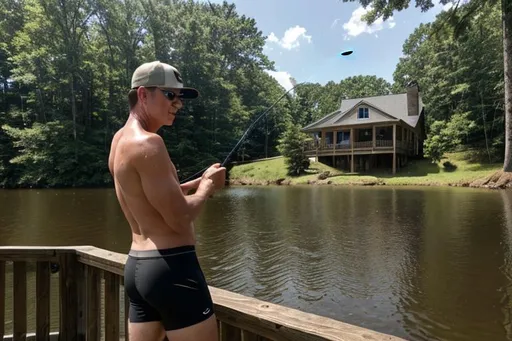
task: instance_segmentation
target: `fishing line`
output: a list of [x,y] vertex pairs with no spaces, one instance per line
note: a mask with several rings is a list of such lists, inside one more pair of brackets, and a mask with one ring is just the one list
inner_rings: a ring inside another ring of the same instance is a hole
[[[303,84],[306,82],[302,82],[296,84],[279,97],[274,103],[261,114],[252,123],[246,130],[242,136],[221,164],[221,167],[225,167],[227,163],[230,159],[232,155],[238,148],[245,139],[256,124],[277,104],[284,98],[287,94],[298,86]],[[192,180],[203,174],[210,166],[207,166],[200,171],[185,179],[180,181],[180,184],[182,184]],[[341,56],[347,56],[353,53],[353,49],[348,49],[340,53]],[[217,14],[213,6],[209,0],[207,1],[212,11]]]
[[[276,105],[284,98],[287,94],[298,86],[306,82],[302,82],[295,85],[284,93],[268,108],[254,120],[251,124],[246,130],[242,136],[238,141],[221,164],[221,167],[225,167],[232,155],[238,148],[248,135],[258,122]],[[210,166],[205,167],[205,168],[184,180],[180,181],[181,184],[187,182],[196,178],[204,173]]]
[[[277,104],[291,91],[300,85],[304,84],[307,82],[302,82],[296,84],[291,88],[281,95],[279,99],[277,100],[268,108],[261,114],[257,118],[247,129],[237,143],[229,153],[228,155],[221,164],[221,167],[225,167],[227,163],[230,159],[232,155],[237,149],[245,139],[256,124],[258,122]],[[200,171],[185,179],[180,181],[180,185],[196,178],[204,173],[210,166],[207,166]],[[353,53],[353,49],[346,49],[339,54],[342,56],[347,56]]]

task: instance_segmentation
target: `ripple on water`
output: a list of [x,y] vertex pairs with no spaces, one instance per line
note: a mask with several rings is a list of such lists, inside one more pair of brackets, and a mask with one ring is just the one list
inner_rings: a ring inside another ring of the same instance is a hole
[[[365,327],[401,336],[409,340],[473,341],[509,339],[511,277],[508,273],[512,257],[512,196],[504,192],[478,192],[455,189],[336,188],[308,187],[270,188],[240,187],[224,190],[207,202],[197,224],[199,256],[209,283],[214,286]],[[124,253],[129,238],[127,226],[112,190],[74,191],[6,191],[0,193],[0,233],[3,245],[24,244],[90,244]],[[6,316],[12,316],[7,306]]]

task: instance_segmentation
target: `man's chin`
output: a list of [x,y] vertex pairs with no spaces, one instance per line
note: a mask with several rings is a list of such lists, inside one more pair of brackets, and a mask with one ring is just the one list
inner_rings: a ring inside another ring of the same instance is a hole
[[171,115],[167,120],[165,125],[168,126],[172,126],[175,120],[175,116]]

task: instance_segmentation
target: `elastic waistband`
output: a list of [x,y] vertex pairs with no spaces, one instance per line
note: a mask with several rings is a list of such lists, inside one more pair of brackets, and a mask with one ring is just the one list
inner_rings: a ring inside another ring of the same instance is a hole
[[188,253],[195,253],[195,245],[186,245],[177,247],[165,249],[143,250],[130,250],[128,254],[130,257],[137,258],[158,258],[171,256],[175,256]]

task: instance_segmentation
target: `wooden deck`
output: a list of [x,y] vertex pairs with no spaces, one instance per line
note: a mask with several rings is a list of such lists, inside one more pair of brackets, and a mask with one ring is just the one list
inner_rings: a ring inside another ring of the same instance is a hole
[[327,156],[350,155],[390,154],[396,153],[406,155],[413,155],[415,151],[413,145],[405,142],[399,141],[394,145],[392,140],[378,140],[374,142],[369,141],[339,144],[331,144],[323,143],[316,145],[312,142],[308,142],[305,147],[305,152],[307,156]]
[[[87,246],[75,247],[0,247],[0,340],[39,340],[43,341],[58,340],[101,340],[110,341],[127,340],[124,334],[127,324],[127,301],[124,296],[123,283],[123,271],[127,255]],[[326,340],[365,341],[377,340],[398,341],[402,339],[355,326],[331,319],[284,307],[216,288],[210,287],[214,302],[219,328],[219,340],[248,341]],[[57,331],[51,331],[50,310],[54,304],[59,310]],[[12,299],[12,316],[6,316],[6,296]],[[27,318],[30,314],[36,317],[34,330],[28,330]],[[34,292],[27,291],[29,277],[35,281]],[[12,324],[12,335],[5,335],[7,323]],[[32,298],[34,307],[30,303],[28,297]],[[12,271],[6,271],[12,267]]]

